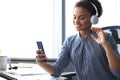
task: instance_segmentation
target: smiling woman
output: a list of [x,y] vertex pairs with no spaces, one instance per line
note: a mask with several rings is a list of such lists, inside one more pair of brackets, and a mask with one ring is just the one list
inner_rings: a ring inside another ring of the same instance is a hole
[[[120,12],[120,8],[119,10],[120,6],[119,3],[120,5],[120,0],[110,0],[109,2],[106,0],[98,0],[100,1],[102,6],[103,6],[103,14],[99,19],[99,23],[95,25],[92,25],[96,27],[97,26],[98,27],[102,27],[114,25],[120,25],[120,14],[119,16]],[[72,34],[76,33],[76,31],[73,24],[73,13],[74,5],[76,1],[80,1],[78,0],[65,0],[66,2],[65,1],[66,5],[65,7],[66,11],[65,10],[66,15],[65,13],[66,17],[65,21],[66,23],[66,38],[70,36]],[[111,10],[113,12],[111,15]]]
[[[59,14],[54,12],[58,9],[59,11],[58,6],[54,5],[59,3],[58,2],[53,0],[42,0],[44,1],[38,0],[0,0],[0,49],[2,50],[2,54],[6,55],[10,57],[21,58],[31,58],[35,57],[35,51],[37,50],[37,46],[36,41],[43,41],[44,49],[45,47],[46,54],[48,54],[48,57],[56,57],[58,52],[58,49],[56,52],[54,49],[60,47],[56,43],[55,41],[59,41],[54,38],[54,37],[58,36],[57,39],[59,38],[59,33],[56,33],[56,31],[58,32],[59,25],[58,28],[54,28],[56,25],[52,23],[55,23],[59,21],[54,22],[57,14],[58,16]],[[59,20],[59,17],[56,18]],[[56,8],[53,7],[56,6]],[[52,15],[54,14],[55,16]],[[55,48],[53,49],[54,46]]]

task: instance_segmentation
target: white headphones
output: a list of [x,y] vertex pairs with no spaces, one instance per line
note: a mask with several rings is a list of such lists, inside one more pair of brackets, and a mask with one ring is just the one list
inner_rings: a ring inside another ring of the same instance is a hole
[[99,20],[98,17],[98,12],[97,8],[94,4],[90,2],[91,5],[95,8],[96,14],[91,16],[90,20],[92,24],[97,24]]

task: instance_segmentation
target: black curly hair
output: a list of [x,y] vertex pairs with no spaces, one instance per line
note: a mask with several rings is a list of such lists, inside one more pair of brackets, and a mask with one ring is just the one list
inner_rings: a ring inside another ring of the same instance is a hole
[[[91,14],[92,15],[96,15],[96,10],[97,8],[97,11],[98,15],[96,16],[100,17],[102,14],[103,10],[101,4],[98,0],[81,0],[77,2],[76,1],[75,7],[82,7],[88,10]],[[93,5],[94,3],[95,7]],[[95,8],[96,6],[96,9]]]

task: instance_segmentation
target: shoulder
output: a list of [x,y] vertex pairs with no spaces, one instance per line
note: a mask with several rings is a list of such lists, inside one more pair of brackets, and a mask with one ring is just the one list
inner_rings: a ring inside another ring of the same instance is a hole
[[74,40],[78,40],[80,37],[79,38],[79,33],[75,33],[77,34],[72,35],[68,37],[67,37],[65,41],[70,42],[70,43],[74,41]]
[[80,40],[79,33],[77,33],[75,34],[70,36],[66,38],[63,44],[64,45],[68,45],[71,46],[69,45],[76,43],[74,42],[78,42],[79,38]]
[[75,34],[73,35],[72,35],[66,38],[68,39],[65,40],[71,41],[75,39],[78,35],[79,34]]

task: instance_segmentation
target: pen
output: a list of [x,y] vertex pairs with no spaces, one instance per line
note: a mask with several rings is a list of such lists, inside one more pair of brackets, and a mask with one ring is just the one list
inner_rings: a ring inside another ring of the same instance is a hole
[[32,66],[17,66],[15,67],[22,68],[32,68]]

